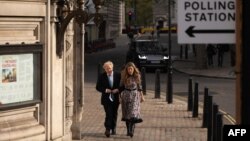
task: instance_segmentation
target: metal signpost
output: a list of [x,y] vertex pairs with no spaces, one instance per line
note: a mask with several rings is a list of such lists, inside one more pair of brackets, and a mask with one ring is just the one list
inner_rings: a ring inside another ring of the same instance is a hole
[[168,81],[167,85],[167,89],[166,100],[169,104],[173,103],[173,88],[172,75],[173,71],[172,64],[172,52],[171,31],[172,33],[171,28],[171,0],[168,0],[168,24],[169,28],[168,33],[168,39],[169,51],[168,49],[169,53],[169,57],[168,70],[169,68],[168,72],[167,83]]

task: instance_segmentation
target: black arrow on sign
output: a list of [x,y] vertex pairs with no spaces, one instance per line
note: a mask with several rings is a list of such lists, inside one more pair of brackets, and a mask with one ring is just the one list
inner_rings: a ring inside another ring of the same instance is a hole
[[194,35],[195,33],[204,34],[219,33],[235,33],[235,30],[227,29],[229,30],[226,29],[221,30],[223,29],[220,30],[214,29],[206,30],[201,30],[203,29],[197,30],[198,29],[194,30],[194,27],[196,26],[190,26],[185,32],[191,37],[196,37]]

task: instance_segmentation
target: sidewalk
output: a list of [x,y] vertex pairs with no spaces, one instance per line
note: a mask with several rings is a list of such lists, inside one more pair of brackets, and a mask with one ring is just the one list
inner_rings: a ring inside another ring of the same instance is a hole
[[135,129],[135,133],[133,139],[126,135],[126,128],[125,123],[121,121],[121,107],[119,107],[119,112],[117,126],[117,135],[114,135],[109,138],[107,138],[104,134],[105,129],[103,124],[105,116],[103,107],[100,103],[100,94],[95,90],[95,86],[89,83],[85,83],[85,101],[83,117],[82,122],[82,141],[119,141],[123,140],[146,141],[207,141],[207,128],[201,128],[202,124],[202,110],[199,109],[199,118],[192,118],[192,112],[187,112],[187,106],[186,102],[181,101],[177,99],[173,99],[173,104],[168,104],[165,100],[165,96],[159,99],[155,99],[153,91],[148,91],[145,97],[146,101],[142,103],[141,108],[142,108],[141,113],[143,117],[143,123],[137,124]]
[[[141,123],[136,125],[134,137],[132,138],[126,135],[126,128],[125,123],[121,121],[121,106],[118,111],[117,131],[117,135],[114,135],[108,138],[104,135],[105,128],[104,127],[104,121],[105,115],[103,107],[100,103],[100,93],[95,90],[95,84],[91,83],[85,83],[84,96],[85,99],[84,112],[82,116],[82,141],[123,141],[127,140],[140,141],[207,141],[207,128],[202,128],[202,114],[203,110],[199,107],[199,114],[198,118],[192,118],[192,112],[187,111],[187,102],[184,100],[174,96],[172,104],[168,104],[165,100],[165,96],[161,95],[161,99],[154,99],[154,92],[147,90],[146,101],[142,103],[141,107],[141,111],[142,117],[144,121]],[[195,62],[189,60],[180,60],[174,58],[173,68],[177,71],[195,76],[202,77],[209,77],[229,79],[235,79],[234,68],[228,65],[228,60],[225,59],[225,66],[220,68],[216,67],[212,67],[203,70],[195,68]],[[128,45],[127,38],[125,35],[120,38],[117,38],[115,41],[117,45],[123,44]],[[228,55],[224,57],[228,59]]]
[[202,77],[210,77],[214,78],[229,79],[235,79],[236,77],[234,71],[234,67],[229,66],[221,67],[211,67],[207,69],[196,69],[195,64],[195,62],[190,60],[180,60],[176,59],[178,60],[174,60],[173,67],[175,70],[179,72],[188,74],[193,76]]
[[214,65],[212,66],[208,66],[208,68],[204,69],[197,69],[196,65],[195,58],[191,52],[188,59],[180,59],[178,56],[174,57],[173,62],[173,67],[176,71],[188,74],[193,76],[202,77],[208,77],[226,79],[235,79],[236,77],[235,72],[235,68],[231,66],[230,61],[230,54],[229,52],[225,52],[224,55],[224,60],[223,65],[222,67],[218,67],[217,64],[217,56],[214,57]]

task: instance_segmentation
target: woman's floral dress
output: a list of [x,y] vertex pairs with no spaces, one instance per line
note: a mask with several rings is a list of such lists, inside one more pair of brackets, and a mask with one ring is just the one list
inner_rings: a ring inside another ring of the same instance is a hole
[[138,85],[133,77],[129,77],[128,79],[130,83],[128,85],[124,85],[124,89],[121,94],[121,98],[122,114],[122,121],[128,121],[136,123],[139,123],[143,121],[141,118],[140,109],[140,97],[141,85]]

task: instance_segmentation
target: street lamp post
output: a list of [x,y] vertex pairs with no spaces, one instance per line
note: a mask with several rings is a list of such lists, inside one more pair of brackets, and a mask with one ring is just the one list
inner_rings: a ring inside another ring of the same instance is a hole
[[172,68],[172,64],[171,49],[171,0],[168,0],[168,28],[169,26],[168,31],[168,39],[169,37],[168,41],[169,39],[168,43],[169,49],[168,48],[169,53],[169,57],[168,68],[169,69],[168,72],[167,89],[166,99],[168,103],[172,103],[173,101],[173,91],[172,76],[173,71]]
[[138,1],[134,0],[134,25],[137,25],[137,2]]
[[95,5],[96,13],[94,14],[88,13],[85,9],[85,5],[84,7],[85,1],[86,0],[77,0],[76,3],[76,9],[70,9],[70,5],[69,1],[65,0],[58,0],[57,3],[57,14],[58,18],[57,27],[57,35],[56,33],[57,39],[57,43],[56,52],[57,54],[61,59],[64,46],[64,34],[68,25],[70,21],[74,18],[79,25],[82,26],[83,22],[85,25],[92,17],[95,24],[98,25],[103,21],[103,16],[99,13],[98,13],[100,8],[104,1],[105,0],[93,0],[93,2]]

